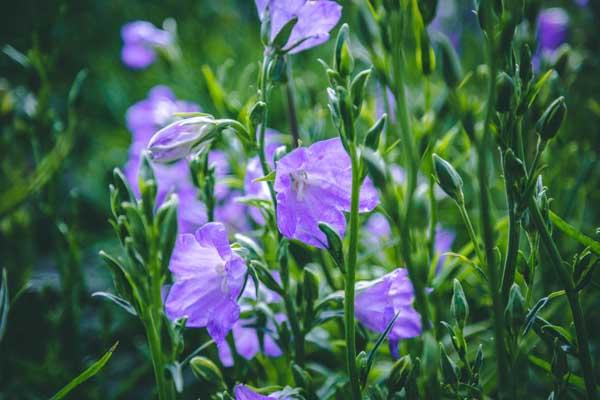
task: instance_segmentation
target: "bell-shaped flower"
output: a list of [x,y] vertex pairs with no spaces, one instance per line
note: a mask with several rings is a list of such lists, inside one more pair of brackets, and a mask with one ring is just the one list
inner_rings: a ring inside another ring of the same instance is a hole
[[[285,237],[298,240],[316,247],[325,248],[328,240],[318,227],[319,222],[325,222],[338,232],[340,236],[344,235],[346,223],[344,212],[350,211],[352,178],[351,161],[339,138],[335,138],[318,142],[307,148],[298,148],[281,158],[276,164],[276,178],[274,187],[277,194],[277,221],[279,230]],[[366,178],[360,190],[359,203],[359,212],[368,212],[373,210],[379,202],[377,191],[370,180]]]
[[148,144],[148,148],[151,157],[154,162],[167,163],[179,160],[186,157],[195,151],[200,150],[201,146],[211,141],[215,136],[218,131],[219,122],[213,118],[208,116],[197,116],[176,121],[172,123],[155,133]]
[[329,33],[335,26],[341,18],[342,7],[334,1],[328,0],[255,0],[256,5],[261,21],[267,17],[270,18],[270,42],[274,40],[283,27],[294,18],[298,19],[291,32],[286,44],[281,49],[292,54],[320,45],[329,39]]
[[237,384],[234,389],[235,400],[288,400],[299,399],[298,394],[298,390],[287,387],[280,391],[275,392],[268,395],[264,395],[256,392],[247,386],[242,384]]
[[152,23],[145,21],[134,21],[124,25],[121,30],[121,35],[123,42],[121,57],[124,64],[133,69],[143,69],[153,64],[156,59],[156,49],[169,46],[175,41],[172,33],[155,27]]
[[537,28],[538,40],[542,55],[550,55],[562,45],[567,40],[569,21],[568,13],[562,8],[555,7],[542,10],[538,15]]
[[397,345],[400,339],[412,338],[421,334],[422,328],[420,314],[413,308],[414,290],[406,269],[399,268],[375,280],[357,282],[355,300],[355,315],[358,321],[369,329],[382,334],[397,315],[398,315],[388,336],[392,355],[397,356]]
[[213,340],[218,344],[223,343],[226,335],[238,320],[240,315],[240,307],[237,300],[242,288],[247,270],[247,266],[241,257],[231,251],[225,228],[221,223],[207,223],[193,234],[179,234],[170,262],[169,268],[174,278],[174,283],[171,287],[166,299],[165,308],[167,316],[171,319],[187,318],[187,327],[206,327]]

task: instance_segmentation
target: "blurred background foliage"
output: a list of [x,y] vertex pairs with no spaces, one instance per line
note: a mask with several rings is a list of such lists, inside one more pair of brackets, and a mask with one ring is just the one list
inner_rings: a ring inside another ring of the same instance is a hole
[[[108,223],[109,205],[107,188],[113,167],[125,164],[131,137],[125,126],[125,113],[132,104],[145,98],[150,88],[162,83],[171,87],[178,98],[195,102],[208,112],[236,117],[256,92],[255,81],[262,50],[254,1],[248,0],[193,1],[107,0],[24,0],[3,4],[0,16],[0,172],[0,268],[6,268],[11,303],[7,330],[0,343],[0,399],[39,399],[48,397],[118,340],[121,344],[104,371],[77,391],[72,398],[90,399],[123,398],[150,398],[154,384],[140,325],[112,305],[90,295],[111,286],[109,276],[97,255],[100,248],[115,248],[117,244]],[[557,71],[535,105],[541,111],[558,93],[566,96],[569,112],[560,136],[550,145],[544,183],[549,186],[555,212],[590,236],[599,239],[600,200],[600,2],[592,0],[584,8],[571,1],[534,1],[528,1],[527,18],[533,27],[540,7],[562,6],[569,13],[569,53],[555,65]],[[326,105],[326,77],[316,58],[330,59],[332,42],[294,58],[294,75],[302,136],[306,143],[334,135]],[[177,64],[161,60],[142,72],[128,69],[121,62],[120,26],[132,20],[147,20],[158,26],[175,23],[182,59]],[[452,2],[451,12],[445,19],[445,31],[458,33],[458,49],[465,71],[474,70],[483,60],[481,36],[471,1]],[[467,181],[466,194],[473,193],[471,171],[475,171],[473,158],[468,156],[466,139],[454,133],[442,132],[449,145],[447,152]],[[600,341],[593,335],[600,330],[600,291],[596,281],[583,298],[592,339],[592,354],[600,354]],[[440,219],[447,228],[457,228],[457,249],[467,241],[452,203],[441,202]],[[14,189],[28,184],[48,154],[57,155],[48,173],[21,198]],[[282,94],[276,90],[272,126],[283,132],[289,132]],[[343,21],[349,22],[355,36],[361,31],[356,2],[345,1]],[[70,115],[67,95],[77,74],[84,68],[88,73]],[[274,375],[275,368],[264,369],[260,357],[244,371],[248,376]],[[477,321],[487,317],[477,303],[478,288],[465,287]],[[492,197],[498,209],[505,208],[502,181],[496,179]],[[187,337],[190,350],[207,339],[203,330],[190,330]],[[203,388],[191,378],[183,398],[202,398]],[[376,93],[382,90],[372,84],[366,119],[374,120]],[[563,254],[571,254],[580,247],[557,233]],[[422,100],[422,86],[414,85],[409,95],[416,112]],[[220,101],[209,89],[211,72],[226,94]],[[438,71],[431,81],[434,95],[441,79]],[[357,54],[361,54],[360,41],[356,39]],[[548,286],[557,279],[547,278]]]

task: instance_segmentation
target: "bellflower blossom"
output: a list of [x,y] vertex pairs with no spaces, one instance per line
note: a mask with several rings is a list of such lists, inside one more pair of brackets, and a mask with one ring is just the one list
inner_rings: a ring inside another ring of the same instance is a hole
[[390,349],[394,357],[398,357],[398,340],[419,336],[422,330],[420,314],[412,307],[414,296],[414,290],[406,269],[399,268],[373,281],[364,281],[356,283],[355,314],[358,321],[375,332],[382,333],[397,314],[398,316],[389,334]]
[[542,55],[551,55],[566,41],[568,32],[569,18],[567,12],[561,8],[556,7],[542,10],[539,14],[537,24],[539,47]]
[[[142,154],[154,132],[166,124],[175,112],[195,112],[200,110],[198,106],[190,102],[177,100],[171,89],[165,86],[156,86],[150,90],[147,98],[131,106],[128,110],[126,116],[127,127],[132,134],[132,143],[129,150],[129,157],[124,169],[125,175],[135,194],[139,197],[138,178],[139,166]],[[182,160],[169,165],[153,164],[153,168],[158,189],[157,194],[157,204],[161,204],[169,193],[175,193],[179,196],[180,204],[178,211],[178,223],[180,232],[192,232],[206,222],[206,210],[204,204],[197,199],[197,191],[192,182],[187,160]]]
[[434,246],[435,251],[439,257],[436,266],[436,273],[439,273],[445,262],[447,256],[443,254],[450,251],[456,236],[455,232],[444,228],[439,225],[436,228],[436,232]]
[[[349,212],[351,204],[351,189],[352,173],[350,159],[339,138],[335,138],[314,143],[309,148],[297,148],[280,159],[276,164],[276,178],[274,188],[276,192],[278,228],[285,237],[298,240],[315,247],[326,248],[327,239],[318,226],[319,222],[328,223],[340,236],[344,236],[346,221],[343,212]],[[377,191],[370,179],[366,178],[360,191],[359,204],[359,212],[368,212],[373,210],[379,202]]]
[[[248,163],[246,168],[246,172],[244,180],[244,187],[245,197],[266,200],[270,200],[270,194],[267,182],[255,182],[255,180],[264,176],[261,164],[258,156],[254,156]],[[272,129],[267,129],[265,135],[266,149],[266,159],[271,169],[274,169],[274,155],[277,148],[281,146],[280,139],[280,133]],[[257,224],[261,225],[265,223],[263,216],[258,208],[254,207],[249,207],[249,213],[252,218]]]
[[[256,318],[239,319],[232,328],[232,333],[237,353],[247,360],[253,359],[261,350],[259,337],[257,329],[252,325],[256,322]],[[253,310],[257,300],[267,304],[280,303],[282,299],[279,295],[263,286],[259,286],[258,299],[254,283],[252,280],[248,280],[244,291],[240,299],[242,313]],[[274,315],[276,321],[268,320],[266,326],[266,330],[263,337],[263,346],[264,354],[270,357],[278,357],[282,355],[282,351],[276,341],[277,338],[275,322],[280,323],[286,322],[286,318],[285,314],[279,313]],[[225,343],[219,347],[219,358],[224,366],[229,367],[233,365],[233,358],[229,346]],[[279,276],[274,272],[275,279],[279,280]]]
[[273,41],[282,28],[293,18],[297,16],[297,22],[292,30],[288,40],[282,49],[292,54],[320,45],[329,39],[329,33],[340,20],[342,7],[334,1],[326,0],[255,0],[256,5],[261,22],[269,13],[270,23],[270,41]]
[[166,315],[171,319],[187,318],[187,327],[206,327],[210,335],[218,345],[223,344],[226,335],[238,320],[240,315],[240,309],[237,300],[243,285],[247,269],[244,259],[231,251],[225,228],[221,223],[206,223],[193,234],[186,233],[178,236],[169,266],[175,282],[171,287],[165,302]]
[[295,398],[292,394],[289,388],[269,394],[268,396],[260,394],[254,391],[245,385],[239,384],[234,387],[235,400],[273,400],[271,399],[280,400],[291,400]]
[[134,21],[124,25],[121,30],[121,35],[123,42],[123,46],[121,56],[123,63],[130,68],[135,69],[143,69],[153,64],[156,59],[156,48],[165,47],[170,45],[175,41],[172,33],[159,29],[149,22],[145,21]]

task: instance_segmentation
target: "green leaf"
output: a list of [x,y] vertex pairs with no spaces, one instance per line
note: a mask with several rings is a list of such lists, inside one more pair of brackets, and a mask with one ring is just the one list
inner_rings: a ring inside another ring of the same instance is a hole
[[328,224],[323,222],[319,222],[318,226],[320,230],[324,233],[327,239],[327,249],[336,264],[344,274],[345,272],[345,264],[343,252],[343,247],[342,240],[337,232]]
[[106,299],[112,302],[120,307],[132,315],[137,316],[137,313],[134,307],[126,300],[118,296],[108,292],[96,292],[92,294],[92,297],[101,297]]
[[89,379],[97,374],[105,365],[109,361],[119,342],[116,342],[102,357],[95,362],[88,368],[75,378],[71,381],[49,400],[58,400],[64,398],[68,394],[74,389]]
[[275,178],[276,174],[274,170],[272,171],[270,171],[268,175],[257,178],[252,181],[254,183],[275,181]]
[[363,387],[366,382],[369,372],[372,367],[377,352],[379,348],[392,329],[397,319],[402,311],[399,311],[394,317],[388,324],[383,332],[379,336],[373,347],[370,351],[367,358],[366,367],[364,375],[364,380],[362,383]]
[[586,246],[597,255],[600,255],[600,242],[594,240],[582,233],[574,227],[568,223],[555,213],[550,210],[550,218],[553,224],[560,230],[565,234],[575,240],[581,244]]
[[[570,372],[567,376],[567,382],[571,385],[581,390],[585,390],[585,386],[584,379],[580,376],[576,375]],[[551,373],[551,365],[546,361],[538,357],[533,355],[529,355],[529,361],[534,365],[540,368],[549,373]],[[600,385],[596,385],[597,390],[600,391]]]
[[0,341],[1,341],[6,331],[7,321],[9,309],[9,297],[7,279],[7,274],[6,269],[3,269],[2,274],[2,281],[0,284]]

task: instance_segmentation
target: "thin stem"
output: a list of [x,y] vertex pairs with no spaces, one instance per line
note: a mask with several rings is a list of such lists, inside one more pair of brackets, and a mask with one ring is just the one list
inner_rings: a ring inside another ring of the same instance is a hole
[[352,396],[354,400],[361,400],[360,387],[360,383],[356,361],[355,324],[355,275],[357,262],[358,238],[359,232],[358,227],[359,207],[360,173],[360,167],[355,143],[351,142],[349,146],[352,170],[351,204],[350,215],[348,260],[346,270],[344,309],[345,336],[346,344],[346,360]]
[[172,386],[167,381],[165,374],[163,356],[161,345],[159,327],[156,322],[154,317],[151,312],[149,316],[149,321],[146,322],[146,332],[150,350],[154,373],[158,391],[159,399],[163,400],[174,399]]
[[287,99],[288,115],[290,127],[292,138],[292,148],[297,148],[300,138],[299,131],[299,127],[296,110],[295,100],[295,96],[293,82],[293,73],[292,68],[291,61],[288,57],[287,70],[287,82],[285,86],[286,90]]
[[549,256],[550,260],[561,280],[571,309],[577,338],[577,345],[579,358],[586,388],[587,398],[592,400],[597,398],[597,391],[595,383],[594,372],[589,349],[588,336],[583,313],[578,293],[575,289],[571,275],[564,265],[559,251],[547,227],[538,205],[532,196],[529,201],[529,209],[534,223],[540,235],[541,243]]
[[482,142],[477,143],[478,157],[478,172],[480,203],[480,210],[484,247],[489,280],[489,288],[493,304],[493,319],[498,377],[498,390],[500,398],[504,398],[504,393],[507,387],[508,379],[508,373],[504,334],[504,312],[498,285],[498,274],[495,257],[494,248],[493,226],[490,201],[489,197],[488,176],[489,169],[488,164],[489,145],[491,137],[490,127],[495,110],[495,86],[497,69],[494,51],[496,47],[493,32],[488,37],[488,60],[489,72],[488,95]]
[[482,252],[481,247],[476,234],[470,218],[467,211],[465,206],[464,201],[457,203],[462,220],[466,227],[469,238],[472,243],[479,261],[480,266],[485,267],[485,258]]
[[[290,281],[287,254],[281,262],[280,268],[283,287],[286,293],[284,297],[284,302],[287,315],[289,319],[295,345],[295,360],[298,365],[302,366],[304,362],[304,335],[300,327],[296,310],[290,291]],[[267,77],[268,65],[271,59],[268,53],[265,53],[259,80],[260,98],[267,106],[263,115],[263,120],[259,127],[258,142],[259,150],[258,148],[259,157],[264,176],[268,176],[270,169],[266,157],[266,149],[265,140],[266,128],[268,121],[268,109],[269,102]],[[275,219],[277,218],[277,204],[275,191],[272,182],[267,182],[273,204]],[[282,240],[281,234],[277,231],[276,233],[279,246]]]
[[519,216],[516,214],[514,196],[512,190],[513,180],[509,177],[511,176],[504,171],[508,210],[509,224],[508,241],[505,260],[504,264],[501,288],[502,302],[506,303],[508,299],[510,288],[511,287],[515,277],[517,260],[520,238],[520,232],[521,224]]

